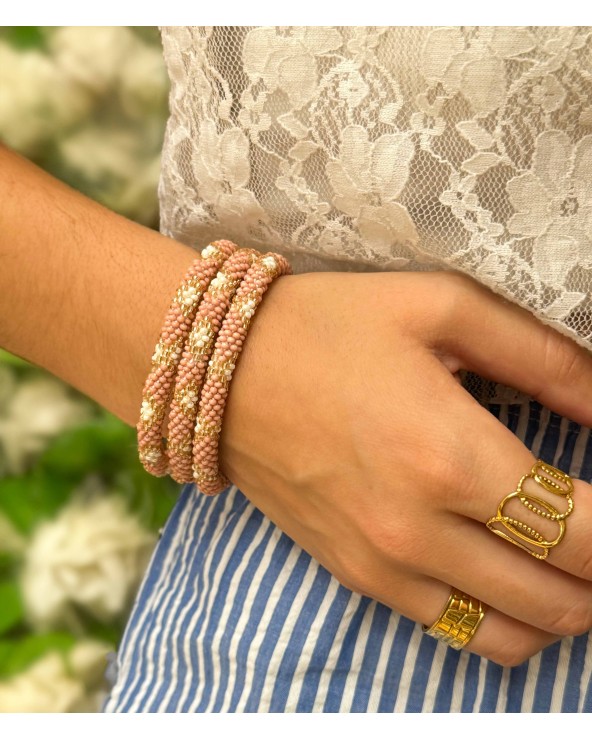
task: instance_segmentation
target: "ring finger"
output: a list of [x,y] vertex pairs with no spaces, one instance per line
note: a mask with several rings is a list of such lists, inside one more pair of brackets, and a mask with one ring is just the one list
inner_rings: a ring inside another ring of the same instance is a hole
[[[551,644],[557,641],[560,637],[522,622],[486,604],[482,604],[484,616],[473,636],[463,649],[481,656],[505,666],[513,666],[518,665]],[[372,593],[367,595],[390,606],[406,616],[429,627],[438,619],[449,598],[451,587],[447,583],[425,576],[417,575],[411,576],[407,572],[389,579],[389,592]]]

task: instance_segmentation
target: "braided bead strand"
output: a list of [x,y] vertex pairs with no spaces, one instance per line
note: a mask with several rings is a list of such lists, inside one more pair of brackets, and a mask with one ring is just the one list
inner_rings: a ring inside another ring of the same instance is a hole
[[222,418],[232,375],[254,313],[270,283],[275,278],[292,272],[291,266],[283,256],[269,251],[257,259],[249,269],[238,289],[218,335],[202,389],[194,436],[193,453],[194,480],[198,489],[206,495],[215,495],[232,484],[220,471],[218,465],[218,444],[222,426]]
[[173,397],[169,413],[167,453],[172,477],[177,483],[193,482],[193,436],[198,406],[199,395],[218,333],[228,310],[232,299],[250,267],[261,253],[254,249],[238,249],[224,264],[211,283],[200,304],[179,365]]
[[163,443],[162,428],[173,387],[173,383],[177,367],[182,355],[183,348],[201,299],[211,280],[221,265],[236,249],[236,245],[226,240],[220,240],[209,245],[201,251],[201,257],[193,261],[187,271],[172,300],[166,315],[160,338],[156,345],[152,360],[151,370],[144,385],[139,421],[137,427],[139,457],[146,471],[158,477],[168,474],[168,462]]

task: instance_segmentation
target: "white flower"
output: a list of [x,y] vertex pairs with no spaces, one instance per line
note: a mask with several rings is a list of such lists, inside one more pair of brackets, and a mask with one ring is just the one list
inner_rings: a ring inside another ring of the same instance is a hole
[[73,134],[59,143],[60,151],[64,159],[68,165],[78,170],[82,175],[90,180],[98,180],[110,178],[120,178],[126,181],[136,175],[138,166],[134,153],[136,143],[134,135],[128,130],[109,129],[96,125],[88,125]]
[[414,145],[407,133],[386,134],[381,136],[374,142],[370,142],[367,130],[361,126],[351,125],[343,129],[340,150],[340,158],[327,163],[326,170],[335,194],[333,199],[336,206],[354,219],[354,223],[367,246],[381,253],[391,253],[393,245],[414,245],[418,239],[416,228],[405,206],[396,201],[400,196],[407,182],[410,164],[414,155]]
[[358,106],[361,102],[368,94],[370,89],[368,85],[360,74],[358,70],[352,67],[348,71],[341,79],[338,85],[338,91],[339,97],[347,101],[350,107],[354,108]]
[[533,254],[533,265],[543,281],[552,285],[562,285],[569,271],[578,261],[585,267],[592,267],[592,196],[589,185],[592,166],[592,135],[585,136],[574,146],[565,132],[553,130],[540,133],[536,141],[531,171],[510,180],[505,188],[515,212],[508,222],[508,232],[526,237],[534,237]]
[[262,93],[255,99],[251,90],[247,89],[241,94],[241,108],[238,115],[238,120],[242,127],[250,131],[251,135],[255,137],[259,134],[269,129],[272,122],[271,116],[263,110],[268,97],[266,93]]
[[103,93],[112,87],[121,74],[123,63],[137,50],[138,40],[131,30],[122,26],[110,26],[106,27],[94,26],[85,27],[63,26],[51,33],[49,45],[58,66],[70,77],[97,93]]
[[432,84],[441,83],[448,95],[459,93],[466,99],[477,117],[487,116],[505,102],[506,93],[506,67],[503,59],[523,53],[532,46],[532,34],[524,29],[508,29],[504,37],[500,36],[493,27],[484,27],[469,39],[459,28],[454,27],[434,28],[426,38],[421,58],[420,70],[427,81]]
[[28,669],[6,681],[0,682],[0,712],[9,713],[47,713],[99,712],[106,694],[106,689],[103,678],[106,665],[106,656],[111,646],[92,640],[85,640],[74,646],[67,657],[57,652],[49,652],[30,666]]
[[73,606],[81,607],[99,620],[108,620],[122,613],[128,606],[138,586],[155,543],[155,535],[143,528],[137,518],[127,511],[122,500],[114,495],[98,495],[89,501],[75,499],[62,510],[56,519],[40,525],[34,534],[27,554],[22,575],[22,590],[29,620],[37,626],[42,627],[76,623]]
[[243,131],[237,128],[228,128],[219,135],[215,120],[207,119],[202,122],[192,161],[193,171],[201,198],[211,204],[217,221],[224,224],[229,233],[236,229],[242,230],[249,225],[256,227],[266,219],[266,215],[253,193],[247,188],[251,176],[249,150],[249,141]]
[[262,79],[269,91],[281,90],[289,99],[292,106],[300,108],[312,98],[317,88],[319,73],[317,69],[317,57],[322,56],[338,49],[344,43],[338,30],[328,27],[308,27],[292,27],[290,35],[278,34],[274,27],[259,27],[249,32],[245,40],[243,51],[244,68],[247,75],[254,81]]
[[160,174],[160,153],[157,153],[153,158],[146,161],[140,155],[134,172],[128,173],[122,188],[113,193],[109,200],[111,207],[119,211],[131,219],[146,224],[152,224],[158,217],[158,205],[157,190]]
[[165,105],[168,88],[168,80],[162,52],[158,47],[150,46],[138,40],[124,58],[119,73],[119,89],[121,101],[124,109],[131,115],[137,115],[157,109]]
[[53,437],[65,430],[78,425],[92,417],[91,405],[85,401],[74,399],[66,385],[54,378],[41,376],[21,383],[6,406],[0,422],[0,444],[8,469],[12,472],[18,474],[24,471],[26,462],[29,457],[42,451]]
[[61,72],[51,58],[37,50],[16,51],[7,44],[0,41],[0,137],[8,144],[25,154],[32,154],[38,146],[88,115],[92,104],[92,99],[87,92]]
[[541,106],[544,111],[548,113],[559,110],[562,106],[565,100],[567,93],[565,89],[560,83],[555,75],[549,74],[542,78],[540,83],[534,86],[532,92],[532,98],[534,103]]
[[138,145],[137,136],[129,129],[105,128],[91,124],[58,141],[60,153],[67,165],[75,169],[85,178],[96,183],[95,193],[104,204],[134,220],[144,223],[151,223],[157,215],[158,209],[157,189],[160,172],[160,153],[150,158]]

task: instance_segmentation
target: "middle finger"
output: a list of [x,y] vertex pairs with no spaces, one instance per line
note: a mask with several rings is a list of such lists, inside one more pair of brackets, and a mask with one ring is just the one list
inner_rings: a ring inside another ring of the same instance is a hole
[[[486,409],[480,407],[474,411],[480,417],[471,441],[476,473],[474,485],[466,482],[449,500],[450,510],[484,524],[498,514],[498,507],[506,496],[515,491],[522,476],[529,473],[537,459],[514,434]],[[558,545],[549,548],[544,563],[588,581],[592,580],[592,539],[589,534],[592,523],[592,486],[583,480],[570,476],[573,486],[573,511],[563,520],[564,534]],[[543,536],[548,542],[556,539],[563,527],[530,510],[515,495],[502,506],[501,513],[517,520]],[[529,477],[522,482],[522,490],[533,507],[547,513],[547,509],[533,501],[533,495],[562,513],[568,510],[567,497],[548,492]],[[530,550],[544,554],[544,548],[535,547],[511,535]],[[555,460],[544,460],[568,474]],[[494,524],[502,533],[511,534],[503,525]],[[520,549],[508,542],[506,546],[520,554]],[[561,427],[570,425],[569,419],[562,419]],[[535,558],[525,552],[523,556],[536,562]],[[562,428],[556,428],[558,435]],[[504,539],[498,538],[503,545]]]

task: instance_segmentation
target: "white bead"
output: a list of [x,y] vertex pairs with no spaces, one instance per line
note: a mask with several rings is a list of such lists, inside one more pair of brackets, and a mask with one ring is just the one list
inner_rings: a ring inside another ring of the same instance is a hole
[[221,287],[225,284],[227,280],[226,276],[222,272],[218,272],[216,278],[213,279],[211,283],[216,289]]
[[141,412],[141,417],[143,421],[149,421],[154,414],[154,410],[147,402],[143,402]]
[[217,248],[212,245],[209,245],[201,251],[201,257],[205,259],[216,254],[217,252]]
[[183,294],[183,303],[186,305],[190,305],[195,301],[196,295],[196,291],[185,291]]
[[269,256],[262,259],[262,263],[267,267],[270,269],[275,269],[277,266],[276,260],[271,256]]
[[147,462],[152,463],[156,463],[160,461],[161,459],[161,455],[159,452],[155,451],[148,451],[143,455],[143,459]]
[[251,317],[254,313],[253,309],[255,308],[255,301],[249,300],[243,304],[240,309],[241,313],[246,316]]

